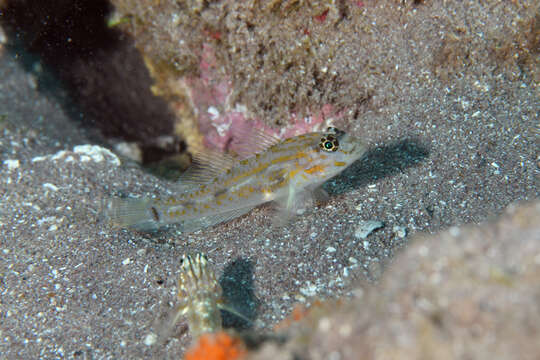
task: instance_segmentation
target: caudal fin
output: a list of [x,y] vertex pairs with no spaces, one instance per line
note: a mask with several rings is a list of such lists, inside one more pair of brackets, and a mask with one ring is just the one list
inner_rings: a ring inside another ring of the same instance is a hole
[[106,201],[104,205],[104,215],[106,220],[115,227],[124,228],[128,228],[145,231],[154,230],[160,226],[160,216],[159,212],[153,204],[152,199],[135,199],[111,198]]

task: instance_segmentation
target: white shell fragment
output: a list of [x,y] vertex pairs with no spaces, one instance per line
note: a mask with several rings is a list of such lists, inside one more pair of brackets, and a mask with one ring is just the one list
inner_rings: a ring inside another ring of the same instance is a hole
[[142,151],[140,147],[137,143],[123,142],[119,143],[114,146],[114,150],[119,154],[131,160],[138,162],[138,163],[142,163]]
[[332,253],[336,252],[337,251],[334,247],[330,246],[326,249],[327,252]]
[[62,150],[54,154],[35,157],[32,159],[32,163],[49,160],[52,161],[57,161],[62,160],[66,162],[72,162],[77,159],[81,162],[87,162],[91,161],[99,163],[100,162],[106,162],[111,165],[119,166],[121,163],[118,157],[108,149],[95,145],[78,145],[73,148],[73,151],[66,150]]
[[95,145],[90,145],[78,145],[73,148],[73,152],[78,154],[81,156],[80,160],[81,162],[90,161],[99,162],[106,161],[114,165],[118,166],[120,165],[120,161],[116,155],[109,150],[105,148]]
[[299,290],[301,294],[307,297],[312,297],[316,295],[318,289],[316,285],[311,283],[310,281],[307,281],[304,287],[301,287]]
[[156,334],[152,333],[150,333],[146,335],[143,341],[143,343],[147,346],[151,346],[155,344],[157,339],[157,338]]
[[401,238],[405,238],[407,234],[407,228],[404,226],[395,225],[393,228],[393,232],[397,237]]
[[8,159],[3,161],[3,165],[7,168],[8,171],[12,171],[16,169],[20,166],[20,161],[16,159],[14,159],[16,160]]
[[355,231],[355,234],[354,234],[357,239],[364,239],[368,236],[375,230],[384,227],[384,223],[380,221],[374,220],[370,220],[366,221],[361,221]]
[[43,183],[42,186],[47,190],[53,191],[55,192],[59,190],[59,188],[53,184],[49,183]]

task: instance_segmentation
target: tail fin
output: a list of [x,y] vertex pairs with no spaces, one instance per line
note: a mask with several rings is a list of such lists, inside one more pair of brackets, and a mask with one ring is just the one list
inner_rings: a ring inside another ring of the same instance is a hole
[[112,225],[115,227],[124,228],[128,228],[145,231],[156,230],[160,225],[160,220],[161,218],[159,210],[155,207],[151,199],[145,198],[138,199],[134,198],[129,198],[125,199],[121,198],[111,198],[106,201],[103,207],[105,219]]

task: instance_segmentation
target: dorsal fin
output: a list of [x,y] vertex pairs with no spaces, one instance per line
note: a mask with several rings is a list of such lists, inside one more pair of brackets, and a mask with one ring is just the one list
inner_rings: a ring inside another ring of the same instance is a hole
[[241,158],[246,158],[258,153],[262,153],[263,152],[272,146],[280,142],[280,138],[265,131],[264,129],[246,126],[234,134],[231,146],[232,150],[236,152]]
[[[193,160],[192,166],[178,178],[181,185],[186,185],[189,190],[189,185],[210,183],[219,175],[231,169],[236,159],[230,155],[207,149],[197,147],[190,149]],[[242,159],[253,156],[255,154],[263,152],[280,141],[277,136],[270,134],[259,128],[245,126],[235,133],[231,143],[231,149]]]
[[218,176],[231,169],[235,160],[232,156],[208,149],[196,148],[191,149],[192,159],[192,164],[189,169],[179,177],[178,182],[182,185],[204,184],[212,181]]

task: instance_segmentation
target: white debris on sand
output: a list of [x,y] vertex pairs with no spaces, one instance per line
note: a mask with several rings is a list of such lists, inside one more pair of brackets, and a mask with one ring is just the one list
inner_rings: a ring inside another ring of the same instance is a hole
[[73,162],[77,156],[80,162],[87,162],[91,161],[99,163],[105,161],[110,164],[118,167],[121,163],[118,157],[114,153],[107,149],[99,146],[86,144],[87,145],[78,145],[73,148],[73,151],[65,150],[60,151],[55,154],[35,157],[32,159],[32,163],[49,160],[54,161],[59,160],[63,160],[67,162]]
[[157,338],[156,334],[152,333],[150,333],[144,338],[143,342],[146,346],[150,346],[156,343],[157,339]]
[[120,161],[116,155],[109,150],[105,148],[95,145],[86,145],[79,145],[74,147],[73,152],[81,155],[81,161],[83,162],[91,160],[95,162],[101,162],[105,160],[110,163],[119,167]]
[[124,142],[120,142],[122,143],[119,143],[114,146],[114,150],[122,156],[123,156],[139,163],[142,163],[142,151],[139,145],[135,143]]
[[9,159],[3,161],[3,165],[6,167],[8,171],[12,171],[16,169],[20,166],[20,161],[16,159],[15,160]]
[[395,225],[392,230],[395,235],[400,238],[405,238],[407,234],[407,228],[404,226]]
[[45,189],[56,192],[57,191],[60,189],[55,185],[50,183],[43,183],[42,185]]
[[380,221],[374,220],[370,220],[368,221],[364,221],[360,222],[358,226],[355,230],[355,234],[354,234],[357,239],[364,239],[368,236],[375,230],[384,227],[384,223]]

